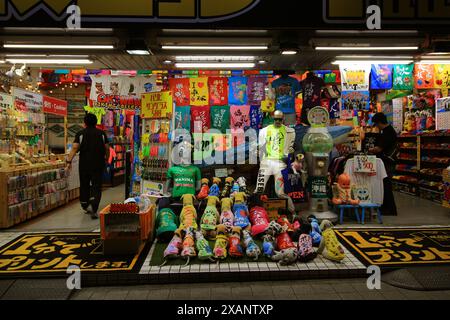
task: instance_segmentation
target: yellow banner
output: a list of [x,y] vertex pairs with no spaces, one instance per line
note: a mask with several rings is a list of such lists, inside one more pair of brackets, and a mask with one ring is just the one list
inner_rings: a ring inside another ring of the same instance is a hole
[[164,92],[147,93],[142,95],[142,101],[141,118],[170,118],[173,112],[173,99],[171,91],[162,91]]
[[199,78],[191,78],[190,81],[190,92],[191,106],[204,106],[209,104],[208,78],[206,77],[201,77]]

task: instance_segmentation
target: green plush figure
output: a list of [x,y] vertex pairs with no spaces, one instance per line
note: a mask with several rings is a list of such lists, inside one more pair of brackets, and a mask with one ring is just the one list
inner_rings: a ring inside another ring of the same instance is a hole
[[167,208],[159,210],[156,220],[156,225],[157,227],[156,232],[156,236],[159,240],[164,242],[169,240],[173,237],[175,230],[177,230],[179,223],[178,218],[171,209]]
[[196,246],[198,253],[197,257],[201,260],[209,260],[214,262],[213,258],[213,253],[211,248],[208,242],[200,231],[196,231],[195,233],[196,241]]

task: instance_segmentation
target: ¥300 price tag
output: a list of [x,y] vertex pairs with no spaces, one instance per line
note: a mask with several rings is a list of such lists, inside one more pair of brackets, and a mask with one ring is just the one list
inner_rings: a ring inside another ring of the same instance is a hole
[[370,156],[360,155],[354,157],[354,172],[361,173],[376,173],[376,156]]

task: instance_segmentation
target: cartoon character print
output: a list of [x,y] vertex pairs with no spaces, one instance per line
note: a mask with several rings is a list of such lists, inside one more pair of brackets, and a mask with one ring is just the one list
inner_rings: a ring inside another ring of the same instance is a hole
[[103,83],[101,82],[96,82],[95,85],[96,91],[96,95],[102,94],[106,92],[104,92]]
[[117,82],[111,82],[110,87],[111,96],[112,95],[119,95],[119,83]]
[[145,83],[144,85],[144,89],[146,93],[150,93],[153,92],[154,86],[152,83]]

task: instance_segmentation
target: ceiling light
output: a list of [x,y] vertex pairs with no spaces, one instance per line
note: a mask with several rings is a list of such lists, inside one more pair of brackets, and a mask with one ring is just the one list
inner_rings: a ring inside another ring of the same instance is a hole
[[332,64],[336,65],[343,64],[409,64],[413,63],[413,60],[337,60],[332,62]]
[[89,55],[55,55],[37,54],[6,54],[5,57],[23,58],[27,57],[34,58],[89,58]]
[[235,62],[237,63],[177,63],[176,62],[175,67],[185,69],[185,68],[190,69],[200,68],[215,69],[227,68],[232,69],[239,68],[237,69],[243,68],[241,69],[248,68],[253,68],[255,67],[255,63],[241,63]]
[[150,55],[150,52],[147,50],[126,50],[128,54],[133,55]]
[[176,56],[175,59],[177,61],[215,61],[219,62],[224,61],[254,61],[256,57],[252,56],[216,56],[212,55],[204,56],[206,55],[202,56]]
[[15,64],[19,64],[23,63],[30,64],[45,64],[49,65],[56,64],[65,64],[69,65],[78,64],[76,65],[92,64],[93,62],[92,60],[86,59],[6,59],[7,62]]
[[56,44],[52,45],[42,44],[4,44],[3,46],[4,48],[27,49],[114,49],[114,45],[62,45]]
[[295,50],[284,50],[280,53],[283,55],[296,55],[298,52]]
[[167,64],[172,64],[172,61],[170,60],[166,60],[162,63]]
[[450,64],[450,60],[421,60],[417,63],[424,64]]
[[3,64],[7,61],[4,60],[0,60],[0,64]]
[[162,32],[168,34],[178,33],[199,34],[223,33],[234,34],[266,34],[269,32],[266,30],[236,30],[214,29],[162,29]]
[[425,56],[428,55],[432,56],[441,55],[450,55],[450,52],[431,52],[433,53],[428,53],[424,54]]
[[411,56],[405,55],[406,56],[390,55],[339,55],[335,57],[338,60],[344,59],[353,60],[404,60],[413,60],[415,56]]
[[259,60],[258,63],[261,64],[265,64],[268,62],[265,60]]
[[388,47],[366,46],[365,47],[361,46],[352,46],[348,47],[315,47],[315,50],[324,51],[376,51],[374,50],[381,51],[387,51],[406,50],[418,50],[418,46],[406,46],[398,47],[392,46]]
[[180,45],[163,45],[162,48],[164,50],[267,50],[269,46],[265,45],[242,46],[241,46],[219,45],[221,46],[200,46]]

